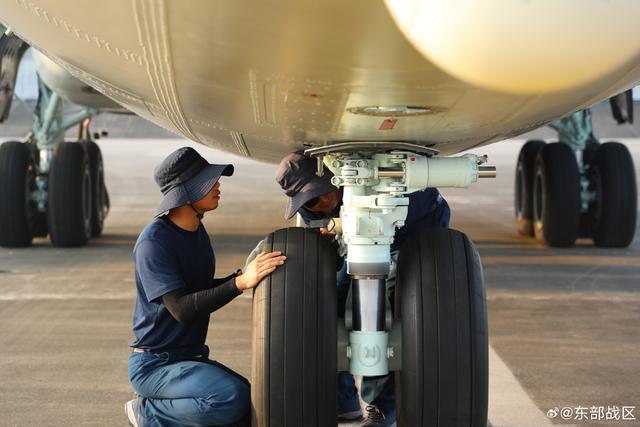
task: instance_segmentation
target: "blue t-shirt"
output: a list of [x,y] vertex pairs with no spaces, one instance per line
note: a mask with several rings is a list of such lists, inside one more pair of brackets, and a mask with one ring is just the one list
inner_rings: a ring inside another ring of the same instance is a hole
[[183,325],[171,315],[162,302],[162,296],[177,289],[186,289],[192,292],[212,288],[215,269],[215,257],[208,234],[202,224],[193,232],[182,229],[164,216],[148,224],[140,235],[134,247],[135,275],[137,294],[133,318],[133,332],[136,338],[130,346],[148,350],[152,352],[167,352],[184,355],[196,355],[203,354],[209,321],[209,315],[199,317],[191,323]]
[[408,194],[409,202],[407,215],[404,226],[397,229],[394,241],[392,248],[396,248],[402,244],[405,240],[420,229],[433,228],[448,228],[451,216],[451,212],[447,202],[440,194],[438,190],[434,188],[428,188],[424,190]]
[[[448,228],[451,214],[450,209],[446,201],[440,194],[436,188],[427,188],[427,189],[408,194],[409,202],[407,215],[404,226],[396,229],[395,237],[392,246],[392,250],[397,248],[413,233],[420,229],[436,227]],[[334,217],[339,217],[341,203],[330,213],[308,211],[303,208],[298,210],[307,226],[311,220],[316,220]]]

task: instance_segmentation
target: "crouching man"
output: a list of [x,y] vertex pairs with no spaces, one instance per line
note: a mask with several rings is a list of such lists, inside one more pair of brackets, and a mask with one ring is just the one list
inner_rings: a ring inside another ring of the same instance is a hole
[[250,426],[250,386],[246,379],[218,362],[209,359],[209,350],[205,343],[211,313],[228,303],[244,291],[252,288],[284,262],[286,257],[279,252],[261,253],[246,268],[224,278],[215,279],[215,256],[209,237],[201,220],[204,213],[217,209],[221,195],[219,177],[233,175],[233,165],[211,165],[193,149],[186,147],[173,152],[156,168],[154,177],[164,196],[156,212],[156,219],[146,226],[135,244],[134,251],[137,294],[133,317],[133,332],[135,336],[128,364],[129,380],[138,397],[126,403],[125,410],[132,426],[220,426],[225,425]]

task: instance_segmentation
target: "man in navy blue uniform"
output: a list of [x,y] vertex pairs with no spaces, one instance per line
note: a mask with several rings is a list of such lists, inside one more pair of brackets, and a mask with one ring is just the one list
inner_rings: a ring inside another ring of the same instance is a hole
[[[316,175],[317,165],[316,160],[306,156],[301,152],[295,152],[283,157],[276,174],[276,180],[289,198],[285,218],[290,220],[297,212],[308,226],[311,221],[338,217],[342,203],[342,189],[337,188],[331,184],[332,173],[326,170],[322,177]],[[434,227],[448,227],[450,216],[449,206],[437,189],[431,188],[408,194],[409,202],[408,211],[404,226],[396,230],[394,242],[391,248],[391,267],[386,285],[390,301],[393,302],[395,282],[395,269],[398,253],[398,249],[406,238],[419,229]],[[384,376],[363,378],[360,391],[360,397],[365,404],[365,413],[361,426],[382,426],[386,427],[395,425],[395,398],[393,374]],[[338,419],[353,420],[362,417],[358,395],[353,376],[348,372],[339,372],[338,377]],[[338,313],[340,317],[344,317],[346,301],[350,285],[350,279],[346,272],[346,262],[337,274]],[[329,237],[333,237],[327,228],[320,228],[320,232]]]
[[286,257],[279,252],[261,253],[246,268],[224,278],[215,279],[215,256],[210,239],[201,221],[205,212],[217,209],[220,197],[219,177],[233,175],[233,165],[211,165],[192,148],[184,147],[173,152],[156,168],[154,177],[164,196],[156,212],[156,219],[146,226],[135,244],[134,251],[137,294],[133,317],[133,332],[135,336],[128,365],[129,379],[138,397],[126,403],[125,410],[132,426],[198,426],[225,425],[250,426],[250,389],[248,381],[225,366],[208,358],[209,350],[205,343],[211,313],[229,302],[246,290],[255,287],[262,279],[284,263]]

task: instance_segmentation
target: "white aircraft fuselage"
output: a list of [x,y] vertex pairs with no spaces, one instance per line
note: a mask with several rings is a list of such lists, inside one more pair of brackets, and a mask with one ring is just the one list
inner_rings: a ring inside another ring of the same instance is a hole
[[[2,0],[0,19],[23,39],[74,75],[135,113],[194,141],[257,159],[275,161],[292,150],[342,141],[404,141],[431,146],[447,155],[521,134],[634,86],[640,79],[640,51],[625,49],[623,57],[615,57],[615,39],[608,38],[611,48],[610,66],[601,67],[603,58],[589,57],[585,46],[574,45],[585,65],[599,65],[587,82],[531,92],[490,89],[444,71],[446,65],[435,66],[420,44],[391,12],[393,7],[381,1],[260,1],[256,2],[195,0],[191,1],[117,0],[88,2],[51,0]],[[594,28],[585,30],[584,44],[617,28],[628,4],[627,15],[638,15],[638,6],[628,3],[607,6],[595,0],[581,3],[582,7],[597,6],[611,10]],[[500,40],[503,44],[522,54],[505,62],[534,61],[548,72],[550,64],[541,61],[545,49],[553,53],[554,45],[535,46],[537,54],[532,60],[517,33],[512,40]],[[483,60],[489,63],[506,61],[498,47]],[[497,9],[501,2],[485,7],[504,14],[503,21],[509,21],[509,11]],[[470,34],[468,43],[482,42],[483,34]],[[529,17],[545,31],[543,16]],[[524,8],[528,2],[515,2],[512,8]],[[532,23],[523,23],[524,32]],[[561,44],[565,50],[573,45]]]

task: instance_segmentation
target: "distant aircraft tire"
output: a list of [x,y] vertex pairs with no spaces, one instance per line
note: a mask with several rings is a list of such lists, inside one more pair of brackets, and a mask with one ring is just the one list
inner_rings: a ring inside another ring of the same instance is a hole
[[627,247],[633,240],[636,228],[637,212],[637,190],[634,164],[631,154],[625,145],[615,142],[609,142],[599,146],[595,154],[591,167],[591,171],[596,194],[596,199],[592,207],[592,238],[596,246],[605,247]]
[[26,144],[16,141],[9,141],[0,145],[0,245],[7,247],[25,247],[31,244],[33,236],[33,219],[35,211],[35,204],[31,199],[31,192],[35,190],[35,166],[31,151]]
[[580,220],[581,203],[580,198],[580,177],[574,153],[568,145],[559,142],[545,145],[540,151],[537,156],[534,178],[533,205],[534,229],[535,237],[540,241],[554,247],[564,247],[573,245],[578,235]]
[[526,236],[534,236],[533,219],[533,187],[535,164],[538,153],[546,143],[541,140],[530,140],[521,148],[517,162],[515,180],[515,211],[517,230],[519,234]]
[[401,369],[395,373],[398,425],[416,427],[439,426],[459,426],[486,427],[488,406],[488,335],[486,302],[481,262],[477,251],[467,235],[455,230],[435,228],[420,231],[401,246],[398,263],[395,297],[395,321],[401,321]]
[[86,244],[91,234],[92,226],[91,222],[92,192],[90,164],[86,148],[82,143],[62,142],[55,147],[50,167],[49,181],[48,223],[51,240],[54,246],[66,247],[81,246]]
[[91,175],[92,189],[92,205],[91,209],[92,223],[91,237],[96,237],[100,235],[103,230],[106,213],[108,209],[108,198],[104,178],[104,172],[103,161],[100,147],[93,141],[88,141],[85,143],[89,158]]
[[263,246],[264,251],[280,251],[288,257],[285,264],[263,280],[256,288],[253,296],[252,379],[253,427],[335,426],[337,417],[336,396],[337,380],[337,309],[336,286],[336,253],[328,241],[315,230],[300,228],[288,228],[276,231],[267,237]]

